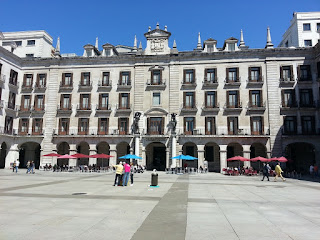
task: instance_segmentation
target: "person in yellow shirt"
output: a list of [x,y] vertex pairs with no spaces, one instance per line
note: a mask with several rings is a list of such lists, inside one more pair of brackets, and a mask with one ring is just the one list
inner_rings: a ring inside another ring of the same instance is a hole
[[123,171],[123,167],[122,162],[118,162],[120,163],[117,165],[112,166],[116,168],[116,172],[114,184],[113,186],[117,186],[120,185],[122,175]]
[[276,175],[274,181],[277,181],[277,177],[281,177],[282,180],[285,181],[287,180],[284,178],[283,179],[282,172],[283,172],[280,166],[280,163],[278,162],[275,168],[275,171]]

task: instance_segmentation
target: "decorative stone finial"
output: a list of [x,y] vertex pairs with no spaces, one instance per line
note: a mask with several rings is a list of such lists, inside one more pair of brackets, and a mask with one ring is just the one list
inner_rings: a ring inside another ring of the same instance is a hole
[[60,56],[60,37],[58,37],[56,47],[54,53],[55,56]]
[[173,44],[173,48],[177,48],[176,41],[174,40]]
[[267,31],[267,43],[265,47],[266,48],[273,48],[274,45],[273,44],[271,40],[270,28],[268,26]]
[[139,50],[142,50],[142,44],[140,40],[139,46]]
[[240,42],[239,47],[244,47],[245,45],[243,34],[243,32],[241,28],[240,37]]
[[164,30],[167,31],[167,26],[166,24]]
[[137,50],[137,39],[135,34],[134,41],[134,50]]
[[152,31],[151,30],[151,26],[148,27],[148,32]]
[[157,21],[156,29],[159,29],[159,23]]
[[96,37],[95,47],[97,50],[99,46],[98,43],[98,37]]
[[174,54],[178,54],[177,45],[175,39],[173,43],[173,48],[171,49],[171,53]]
[[198,34],[198,40],[197,49],[202,49],[201,39],[200,35],[200,31]]

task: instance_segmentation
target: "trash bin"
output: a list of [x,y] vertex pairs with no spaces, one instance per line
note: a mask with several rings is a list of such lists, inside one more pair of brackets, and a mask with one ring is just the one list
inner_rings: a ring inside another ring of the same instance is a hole
[[152,173],[151,174],[151,186],[157,186],[158,184],[158,174],[155,169],[154,169]]

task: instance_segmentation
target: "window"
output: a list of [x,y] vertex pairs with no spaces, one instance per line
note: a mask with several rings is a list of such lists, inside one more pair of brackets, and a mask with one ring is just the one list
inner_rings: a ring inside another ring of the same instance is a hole
[[88,135],[89,127],[89,119],[87,118],[79,118],[78,129],[78,134],[81,135]]
[[285,89],[287,90],[282,90],[282,107],[296,107],[295,91],[292,89]]
[[207,52],[210,53],[214,52],[214,48],[213,44],[208,44],[207,47]]
[[130,108],[129,101],[129,93],[120,93],[119,96],[120,96],[119,103],[119,108],[122,109],[128,109]]
[[250,107],[260,107],[262,106],[262,102],[261,98],[262,100],[261,91],[259,90],[251,90],[249,91],[250,97]]
[[69,125],[70,119],[68,118],[60,118],[59,127],[59,134],[62,135],[68,135],[69,133]]
[[62,86],[72,86],[72,80],[73,74],[71,73],[63,73],[62,78]]
[[71,95],[69,94],[63,94],[62,96],[61,94],[60,107],[63,110],[70,110],[71,108]]
[[306,48],[307,47],[312,46],[312,40],[304,40],[304,44]]
[[310,31],[311,29],[310,23],[304,23],[303,26],[303,31]]
[[256,82],[260,81],[262,80],[261,75],[261,71],[260,67],[249,67],[249,81]]
[[16,71],[12,70],[11,69],[10,74],[9,83],[16,86],[17,84],[18,73]]
[[184,108],[195,108],[195,92],[184,92]]
[[131,75],[130,72],[120,72],[120,80],[119,85],[131,85],[130,76]]
[[210,82],[211,83],[216,82],[217,78],[216,77],[216,69],[205,69],[205,80],[206,82]]
[[110,73],[108,72],[103,72],[102,81],[102,86],[109,86],[110,85],[109,80],[110,82]]
[[30,95],[22,95],[21,102],[21,110],[28,110],[30,109],[31,97]]
[[231,135],[237,135],[238,133],[238,117],[229,117],[227,118],[228,124],[228,134]]
[[213,117],[206,117],[205,120],[205,134],[208,135],[214,135],[216,134],[215,127],[215,118]]
[[227,94],[227,107],[230,108],[238,108],[239,106],[239,96],[238,91],[228,91]]
[[320,30],[320,23],[317,23],[316,28],[316,29],[319,34]]
[[298,75],[299,81],[308,81],[312,80],[311,78],[311,74],[310,65],[300,65],[302,66],[298,66]]
[[90,94],[80,94],[80,109],[85,110],[89,110],[91,109],[90,102]]
[[154,91],[153,96],[153,106],[160,106],[161,103],[160,94],[161,93],[157,92],[155,93]]
[[28,88],[32,87],[33,81],[33,74],[25,74],[24,77],[23,87],[28,87]]
[[25,118],[27,119],[24,118],[22,119],[20,119],[19,128],[19,133],[24,135],[28,133],[29,123],[29,119]]
[[228,43],[228,50],[231,51],[235,51],[235,43]]
[[8,108],[13,109],[15,109],[15,106],[16,94],[12,92],[9,92],[8,104]]
[[300,107],[312,107],[313,105],[313,98],[312,89],[301,89],[300,92]]
[[294,116],[285,116],[284,119],[284,134],[296,134],[297,128],[297,124],[296,117]]
[[311,134],[315,133],[315,120],[314,116],[302,116],[301,119],[302,129],[302,133],[305,134]]
[[86,53],[87,57],[91,57],[92,55],[92,50],[90,49],[86,49]]
[[6,116],[5,121],[5,128],[4,130],[6,134],[12,134],[13,124],[13,117]]
[[254,135],[262,135],[263,133],[263,117],[262,117],[256,116],[258,117],[251,117],[251,134]]
[[26,58],[33,58],[34,56],[34,54],[26,54]]
[[107,135],[108,133],[108,124],[109,126],[108,122],[109,124],[108,118],[99,118],[98,125],[98,134],[101,135]]
[[184,131],[186,135],[192,135],[193,133],[194,128],[195,130],[195,118],[193,117],[185,117],[184,120]]
[[35,110],[43,110],[44,108],[44,95],[35,95],[35,99],[34,106]]
[[292,81],[293,79],[293,67],[291,66],[282,66],[280,69],[280,77],[282,81]]
[[148,120],[148,134],[155,135],[161,135],[163,134],[164,126],[164,121],[162,117],[150,117]]
[[33,121],[32,129],[32,133],[35,135],[38,135],[42,133],[42,124],[43,120],[40,118],[34,118]]
[[15,41],[15,42],[17,46],[17,47],[22,46],[22,41]]
[[109,94],[107,93],[103,94],[100,94],[99,99],[99,109],[104,110],[110,109],[109,108]]
[[212,108],[216,107],[216,102],[217,98],[216,93],[215,91],[208,91],[210,92],[205,92],[205,104],[206,108]]
[[107,49],[105,50],[106,56],[111,56],[111,49]]
[[39,88],[44,88],[46,85],[46,74],[38,74],[37,77],[37,81],[36,86]]
[[119,134],[122,135],[127,135],[128,133],[128,120],[129,122],[128,118],[119,118]]
[[86,73],[81,73],[81,86],[90,86],[90,72],[84,72]]
[[153,70],[151,73],[151,78],[152,80],[151,85],[160,85],[162,81],[161,77],[162,73],[161,75],[161,70]]
[[27,46],[34,46],[35,44],[35,40],[28,40],[27,42]]
[[238,82],[239,80],[239,76],[238,78],[239,73],[239,69],[237,68],[227,68],[226,70],[227,82]]
[[184,70],[184,83],[190,84],[195,82],[195,71],[194,69],[190,69],[188,70]]

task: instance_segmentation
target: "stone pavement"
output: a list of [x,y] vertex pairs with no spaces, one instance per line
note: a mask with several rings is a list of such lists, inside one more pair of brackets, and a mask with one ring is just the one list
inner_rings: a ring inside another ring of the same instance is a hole
[[92,239],[96,240],[105,239],[172,239],[176,240],[185,239],[221,239],[225,240],[240,239],[273,239],[316,240],[320,239],[320,183],[289,179],[285,182],[261,182],[259,177],[231,176],[225,176],[215,173],[191,175],[173,175],[159,172],[159,188],[150,188],[150,172],[135,175],[134,186],[122,187],[113,187],[114,173],[58,173],[38,171],[33,175],[27,175],[23,169],[17,175],[8,170],[0,170],[0,240],[75,239]]

